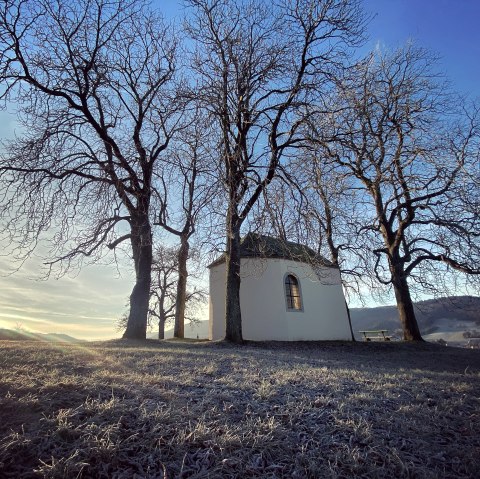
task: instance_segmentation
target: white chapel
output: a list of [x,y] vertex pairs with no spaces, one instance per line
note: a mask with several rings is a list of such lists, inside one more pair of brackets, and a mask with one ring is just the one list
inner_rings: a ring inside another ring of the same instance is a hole
[[[286,341],[351,340],[352,336],[338,268],[306,246],[263,235],[250,233],[241,240],[241,279],[240,296],[243,339],[260,341],[271,340]],[[209,305],[209,337],[213,340],[223,339],[225,335],[225,295],[226,271],[225,254],[209,265],[210,300]]]

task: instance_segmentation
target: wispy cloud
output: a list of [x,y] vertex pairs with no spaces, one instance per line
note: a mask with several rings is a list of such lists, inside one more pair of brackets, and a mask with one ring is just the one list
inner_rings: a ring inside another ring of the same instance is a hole
[[[59,332],[73,335],[80,338],[109,338],[117,336],[116,321],[123,312],[132,284],[131,278],[119,278],[115,268],[96,266],[85,268],[76,278],[66,277],[60,279],[36,280],[29,279],[35,268],[31,261],[27,268],[9,276],[0,277],[0,326],[12,328],[19,323],[27,329],[38,332]],[[6,259],[0,258],[1,269]]]

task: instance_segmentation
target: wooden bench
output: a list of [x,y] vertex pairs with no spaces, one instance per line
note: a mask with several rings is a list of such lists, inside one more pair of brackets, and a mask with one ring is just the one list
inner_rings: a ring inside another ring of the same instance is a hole
[[365,341],[378,340],[389,341],[391,340],[391,336],[389,336],[385,333],[388,333],[388,330],[373,330],[369,331],[358,331],[363,334]]

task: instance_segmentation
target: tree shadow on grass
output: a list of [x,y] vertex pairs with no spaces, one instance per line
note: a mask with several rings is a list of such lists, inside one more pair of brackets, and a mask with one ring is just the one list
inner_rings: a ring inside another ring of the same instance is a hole
[[[5,432],[0,440],[0,477],[143,477],[147,478],[186,477],[240,478],[247,477],[308,478],[364,475],[370,477],[472,477],[479,467],[479,460],[473,453],[480,445],[472,420],[479,408],[478,374],[461,372],[459,364],[447,366],[456,353],[468,363],[475,354],[425,345],[417,350],[405,345],[306,344],[249,343],[240,347],[224,343],[156,343],[119,342],[91,345],[92,351],[73,347],[54,354],[48,346],[35,349],[36,360],[32,361],[33,348],[12,356],[0,351],[5,365],[10,365],[13,376],[4,373],[2,396],[8,406],[0,415],[15,414],[15,405],[19,406],[14,429]],[[429,367],[432,359],[440,363]]]

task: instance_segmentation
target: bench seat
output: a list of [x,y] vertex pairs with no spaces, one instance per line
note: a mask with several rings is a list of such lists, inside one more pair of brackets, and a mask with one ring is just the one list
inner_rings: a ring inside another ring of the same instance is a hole
[[388,333],[388,330],[373,330],[369,331],[360,331],[358,332],[362,333],[365,341],[379,340],[384,341],[389,341],[391,340],[391,336],[389,336],[385,333]]

